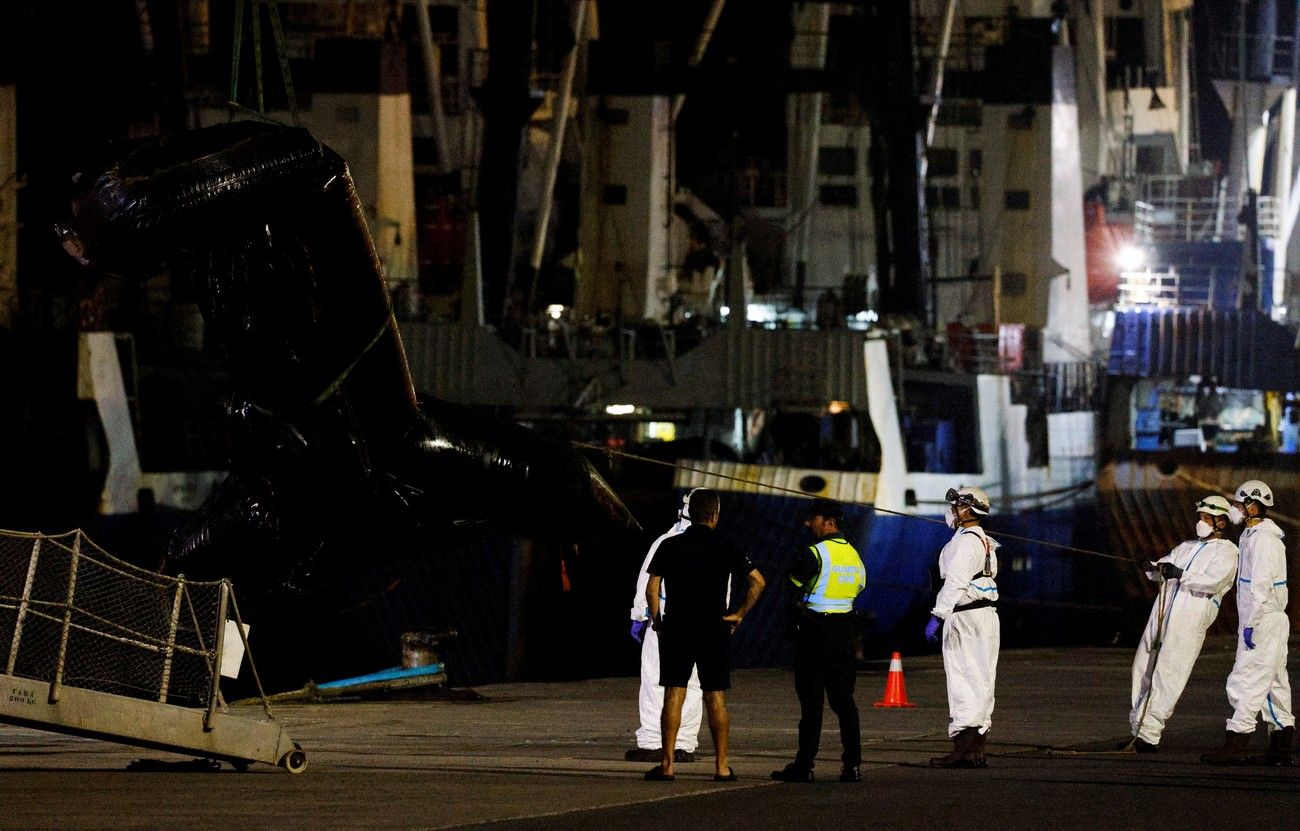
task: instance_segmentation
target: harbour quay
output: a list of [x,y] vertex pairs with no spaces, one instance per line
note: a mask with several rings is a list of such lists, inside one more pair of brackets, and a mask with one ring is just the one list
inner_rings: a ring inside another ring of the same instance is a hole
[[678,764],[676,782],[644,782],[646,764],[624,761],[624,752],[635,743],[637,679],[629,677],[550,683],[509,683],[428,693],[402,700],[277,704],[273,713],[310,755],[311,767],[297,777],[265,764],[246,771],[201,769],[182,756],[14,727],[0,727],[0,827],[29,829],[252,828],[613,828],[652,825],[661,828],[943,827],[978,815],[981,824],[1017,827],[1149,828],[1154,818],[1201,828],[1228,827],[1247,814],[1261,828],[1293,823],[1300,769],[1202,766],[1199,754],[1218,745],[1229,709],[1223,686],[1234,656],[1230,638],[1208,640],[1156,754],[1108,753],[1127,740],[1132,652],[1126,648],[1063,648],[1008,650],[1001,655],[988,770],[933,770],[926,760],[947,747],[944,677],[939,656],[902,657],[909,708],[873,708],[885,685],[888,661],[869,661],[858,669],[857,699],[862,714],[863,782],[840,784],[834,719],[828,721],[816,770],[827,780],[799,786],[771,781],[768,774],[789,760],[796,743],[798,712],[791,670],[737,670],[728,698],[735,783],[714,783],[707,730],[692,764]]

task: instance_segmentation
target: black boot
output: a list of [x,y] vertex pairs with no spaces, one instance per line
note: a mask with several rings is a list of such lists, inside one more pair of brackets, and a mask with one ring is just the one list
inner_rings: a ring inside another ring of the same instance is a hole
[[1141,754],[1149,754],[1159,752],[1159,745],[1150,743],[1136,736],[1128,741],[1122,742],[1116,745],[1114,749],[1117,751],[1131,751]]
[[1203,763],[1214,765],[1242,765],[1247,763],[1250,739],[1253,734],[1249,733],[1239,733],[1229,730],[1225,734],[1225,740],[1222,748],[1202,754],[1201,759]]
[[809,783],[814,781],[813,765],[804,765],[797,761],[786,765],[783,769],[771,771],[771,779],[779,781],[794,783]]
[[1250,764],[1290,767],[1294,765],[1293,747],[1295,734],[1295,729],[1292,725],[1284,728],[1274,730],[1270,735],[1269,747],[1262,756],[1254,756],[1249,759]]
[[928,765],[937,768],[968,768],[975,767],[974,748],[979,735],[977,728],[969,727],[963,729],[957,734],[952,737],[953,743],[953,750],[944,756],[931,758]]
[[972,760],[976,768],[988,768],[986,754],[987,732],[981,734],[977,731],[975,735],[974,744],[972,751]]

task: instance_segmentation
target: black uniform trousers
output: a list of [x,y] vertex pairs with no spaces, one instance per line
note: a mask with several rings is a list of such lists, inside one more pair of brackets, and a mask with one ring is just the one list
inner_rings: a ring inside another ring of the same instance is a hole
[[824,698],[838,718],[843,751],[842,758],[844,766],[858,766],[861,761],[861,747],[859,714],[854,698],[856,676],[854,641],[859,619],[854,613],[816,614],[804,612],[799,615],[795,647],[795,685],[801,711],[798,734],[799,743],[796,764],[811,768],[818,753],[822,728]]

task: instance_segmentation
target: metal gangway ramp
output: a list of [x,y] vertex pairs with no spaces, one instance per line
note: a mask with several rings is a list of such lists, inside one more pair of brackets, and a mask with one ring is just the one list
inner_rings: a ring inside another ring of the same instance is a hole
[[[221,760],[243,770],[254,761],[277,765],[297,774],[306,768],[306,755],[273,719],[248,649],[247,637],[229,581],[191,581],[146,570],[112,557],[79,530],[57,535],[0,531],[0,721],[10,724]],[[246,652],[263,706],[262,721],[227,713],[220,689],[223,666],[233,676]]]

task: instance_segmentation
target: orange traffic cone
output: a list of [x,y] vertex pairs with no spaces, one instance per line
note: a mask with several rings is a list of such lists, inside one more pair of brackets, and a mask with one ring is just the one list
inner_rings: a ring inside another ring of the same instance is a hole
[[917,706],[907,700],[900,653],[896,651],[892,653],[883,699],[874,703],[874,707],[912,707]]

